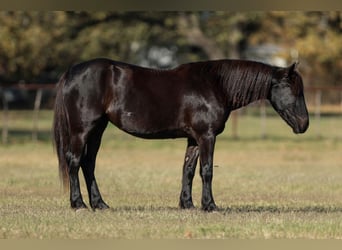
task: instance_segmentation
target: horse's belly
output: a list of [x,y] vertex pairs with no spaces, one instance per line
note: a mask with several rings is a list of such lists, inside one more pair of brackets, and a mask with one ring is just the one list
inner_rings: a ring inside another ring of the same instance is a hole
[[185,137],[186,134],[178,123],[176,118],[164,117],[160,114],[136,114],[132,112],[122,112],[120,121],[121,120],[119,128],[128,133],[138,137],[150,139],[157,139],[172,138]]

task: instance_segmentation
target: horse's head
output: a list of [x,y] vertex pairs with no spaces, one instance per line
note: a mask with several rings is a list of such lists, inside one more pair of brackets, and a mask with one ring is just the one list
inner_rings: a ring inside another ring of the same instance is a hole
[[287,68],[280,68],[275,71],[272,81],[272,85],[270,91],[269,98],[270,102],[274,108],[278,113],[292,128],[294,133],[304,133],[307,129],[309,125],[309,117],[307,109],[305,102],[303,91],[303,83],[301,77],[296,70],[295,71],[297,63],[295,63]]

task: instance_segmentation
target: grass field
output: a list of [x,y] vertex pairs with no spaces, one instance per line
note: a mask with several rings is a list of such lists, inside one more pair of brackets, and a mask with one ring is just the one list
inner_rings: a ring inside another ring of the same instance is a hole
[[[313,118],[308,132],[302,136],[294,135],[289,127],[277,116],[267,117],[267,139],[260,139],[260,118],[251,116],[241,116],[238,122],[239,128],[239,139],[235,140],[231,139],[229,123],[224,133],[218,137],[215,154],[213,192],[219,211],[210,214],[200,211],[201,181],[198,174],[195,175],[193,196],[196,209],[188,211],[178,209],[183,157],[186,143],[184,139],[151,141],[138,139],[122,133],[112,126],[106,130],[98,157],[96,173],[99,185],[104,199],[111,206],[110,210],[104,212],[85,210],[75,212],[69,208],[68,195],[61,192],[58,176],[56,157],[50,139],[51,112],[45,111],[40,114],[40,140],[37,144],[30,141],[31,118],[29,114],[22,112],[14,112],[10,113],[11,127],[8,145],[0,145],[0,238],[62,238],[87,239],[91,238],[130,239],[182,239],[193,238],[206,239],[229,238],[240,239],[269,238],[342,239],[342,117],[323,117],[319,125]],[[81,175],[83,196],[88,201],[83,179]]]

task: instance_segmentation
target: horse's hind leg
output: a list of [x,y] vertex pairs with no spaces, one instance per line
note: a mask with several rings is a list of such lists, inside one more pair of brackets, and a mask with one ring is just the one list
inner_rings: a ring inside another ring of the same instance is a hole
[[192,199],[192,185],[193,179],[195,172],[196,167],[199,154],[199,152],[197,144],[193,139],[188,139],[188,143],[184,161],[183,169],[182,186],[182,190],[181,190],[179,206],[182,208],[192,208],[194,207]]
[[100,146],[101,140],[102,135],[108,123],[107,118],[101,118],[97,123],[95,127],[91,130],[88,136],[81,163],[82,170],[85,178],[88,192],[89,196],[89,201],[91,206],[93,210],[98,209],[105,209],[110,208],[102,199],[94,174],[96,158],[97,153]]
[[80,166],[80,160],[83,152],[84,146],[84,134],[76,134],[71,137],[71,142],[70,149],[67,153],[66,156],[69,168],[70,190],[70,203],[72,208],[76,209],[87,208],[87,207],[83,201],[82,195],[81,195],[79,178],[78,174]]

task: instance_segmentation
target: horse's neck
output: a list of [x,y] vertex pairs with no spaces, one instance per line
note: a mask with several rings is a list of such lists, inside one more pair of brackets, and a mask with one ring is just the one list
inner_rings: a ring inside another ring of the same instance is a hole
[[227,104],[231,110],[234,110],[242,107],[259,100],[267,99],[271,86],[271,82],[272,76],[271,72],[269,73],[258,73],[254,75],[249,76],[245,75],[238,77],[229,77],[222,83],[226,96]]

